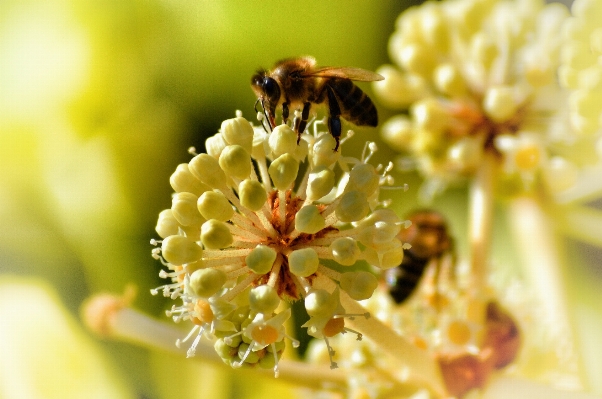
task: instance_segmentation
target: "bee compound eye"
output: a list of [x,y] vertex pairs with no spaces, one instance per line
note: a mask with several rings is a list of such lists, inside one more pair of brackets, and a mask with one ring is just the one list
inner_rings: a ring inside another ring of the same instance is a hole
[[263,89],[266,95],[272,100],[277,100],[277,99],[280,95],[280,90],[278,84],[274,79],[269,77],[265,77],[263,80]]

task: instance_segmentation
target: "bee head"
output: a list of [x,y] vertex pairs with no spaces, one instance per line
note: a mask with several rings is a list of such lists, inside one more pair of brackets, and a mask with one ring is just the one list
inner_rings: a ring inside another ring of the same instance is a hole
[[280,88],[276,80],[267,75],[267,72],[264,70],[260,70],[255,74],[254,74],[251,80],[251,86],[258,98],[266,101],[275,107],[279,101],[280,97]]

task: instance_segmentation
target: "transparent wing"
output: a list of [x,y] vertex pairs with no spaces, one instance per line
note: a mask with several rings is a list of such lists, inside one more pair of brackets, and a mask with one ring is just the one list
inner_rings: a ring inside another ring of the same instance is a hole
[[384,80],[384,77],[377,73],[359,68],[351,67],[321,67],[316,69],[304,72],[300,75],[303,77],[329,77],[344,78],[356,81],[362,81],[366,82]]

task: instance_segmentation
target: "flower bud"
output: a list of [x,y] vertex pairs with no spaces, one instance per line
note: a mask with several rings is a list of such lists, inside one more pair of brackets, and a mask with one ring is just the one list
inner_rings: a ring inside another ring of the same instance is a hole
[[201,227],[201,241],[206,249],[220,249],[228,247],[232,244],[233,238],[226,223],[213,219],[212,219],[205,222]]
[[299,163],[291,154],[285,153],[273,161],[270,165],[268,171],[274,185],[278,190],[285,190],[291,187],[295,180],[296,180],[299,168]]
[[179,235],[173,235],[166,238],[162,242],[162,247],[161,252],[166,261],[175,265],[182,265],[186,263],[194,262],[202,258],[203,253],[202,248],[189,238]]
[[340,151],[335,152],[333,151],[336,146],[336,142],[333,136],[325,133],[319,136],[312,148],[311,158],[313,166],[316,168],[320,166],[325,166],[327,167],[333,165],[339,159],[340,155]]
[[205,269],[200,269],[194,272],[190,277],[190,287],[195,294],[200,297],[206,298],[210,297],[219,291],[227,280],[226,274],[221,270],[210,268]]
[[196,204],[198,198],[194,194],[187,192],[182,192],[174,195],[172,199],[172,208],[171,208],[174,218],[183,226],[188,226],[200,224],[203,220],[203,219],[198,211]]
[[313,274],[317,271],[319,264],[319,259],[317,254],[315,250],[311,248],[306,248],[293,251],[288,255],[289,268],[292,273],[300,277],[307,277]]
[[311,171],[308,178],[307,192],[307,197],[311,200],[317,200],[330,193],[334,186],[335,182],[335,175],[333,171],[325,166],[320,166],[322,167],[315,168]]
[[368,214],[369,210],[369,205],[367,201],[367,195],[359,191],[353,190],[344,193],[335,211],[337,218],[342,222],[346,223],[360,220]]
[[488,89],[483,100],[483,108],[486,114],[495,122],[503,122],[507,120],[516,113],[518,105],[513,93],[512,88],[507,86],[496,86]]
[[242,146],[234,144],[236,145],[230,145],[224,148],[219,158],[219,164],[222,170],[228,175],[242,180],[250,176],[252,167],[250,155]]
[[228,145],[224,139],[222,133],[218,133],[214,135],[207,138],[205,142],[205,146],[207,154],[208,154],[217,159],[218,159],[220,155],[224,148]]
[[263,245],[258,245],[246,256],[245,261],[248,268],[255,273],[262,275],[268,273],[272,268],[277,256],[277,252],[270,247]]
[[354,264],[360,254],[360,250],[356,240],[350,237],[341,237],[332,242],[329,248],[331,250],[334,260],[338,263],[345,266],[350,266]]
[[252,150],[254,131],[252,126],[244,117],[237,117],[223,121],[221,127],[221,133],[226,143],[230,145],[240,145],[246,152],[250,154]]
[[297,212],[295,216],[295,228],[299,231],[303,233],[310,234],[314,234],[322,230],[325,226],[325,222],[324,218],[321,214],[317,206],[313,205],[306,205]]
[[170,184],[175,192],[186,192],[195,194],[197,196],[210,189],[210,187],[204,184],[196,178],[193,175],[190,171],[187,163],[183,163],[178,166],[174,172],[170,177]]
[[309,316],[313,317],[318,316],[325,316],[332,315],[336,309],[338,305],[335,296],[322,289],[312,289],[305,298],[304,302],[306,310]]
[[297,145],[297,135],[288,125],[282,124],[275,127],[270,135],[268,140],[269,146],[272,152],[273,158],[277,158],[284,154],[291,154],[295,152]]
[[376,247],[367,247],[363,252],[363,257],[369,264],[384,270],[399,266],[403,258],[403,252],[401,242],[397,239],[395,239],[387,244]]
[[197,206],[198,210],[203,217],[208,220],[211,219],[215,219],[221,221],[227,221],[232,217],[234,210],[232,206],[225,196],[221,192],[211,191],[207,191],[200,196],[197,202]]
[[257,211],[261,209],[267,199],[267,194],[262,184],[256,180],[246,179],[239,184],[239,195],[241,204],[245,207],[252,211]]
[[347,272],[342,274],[340,280],[340,286],[353,300],[364,300],[371,297],[378,285],[378,280],[373,274],[365,271],[358,271],[354,272]]
[[189,168],[192,174],[203,183],[213,188],[224,187],[226,180],[226,175],[219,165],[218,160],[210,155],[202,153],[194,157],[189,163]]
[[369,195],[376,191],[379,186],[379,176],[376,172],[375,168],[371,164],[365,163],[355,164],[349,174],[349,180],[345,189],[346,191],[357,190]]
[[384,141],[393,149],[402,152],[408,152],[411,150],[412,142],[415,136],[411,120],[405,115],[398,115],[391,118],[384,123],[381,130],[381,134]]
[[161,211],[158,218],[155,230],[161,238],[166,238],[169,236],[178,234],[180,225],[175,218],[170,208],[165,210]]
[[434,82],[438,90],[442,93],[451,97],[456,96],[460,96],[464,94],[466,90],[465,82],[463,77],[454,65],[450,63],[440,64],[435,70],[434,75]]
[[270,315],[278,307],[280,303],[280,299],[275,289],[268,285],[261,285],[251,289],[249,296],[249,303],[251,310],[262,313]]

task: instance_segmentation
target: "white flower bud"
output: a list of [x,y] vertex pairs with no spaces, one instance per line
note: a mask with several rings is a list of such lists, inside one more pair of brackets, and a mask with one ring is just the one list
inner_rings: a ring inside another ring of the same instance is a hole
[[252,151],[254,132],[252,125],[243,117],[236,117],[238,118],[229,119],[222,122],[221,129],[221,133],[226,143],[230,145],[239,145],[245,149],[250,154]]
[[367,195],[362,192],[353,190],[344,193],[335,211],[336,216],[340,221],[345,223],[359,221],[367,215],[369,211],[369,205],[367,201]]
[[312,289],[305,298],[304,302],[306,310],[309,316],[315,317],[318,316],[327,316],[332,315],[338,306],[338,301],[337,303],[336,298],[325,290],[321,289]]
[[401,66],[405,69],[411,72],[429,79],[436,65],[436,60],[432,51],[422,44],[416,43],[412,43],[404,46],[399,54],[399,61]]
[[250,176],[252,167],[250,153],[245,150],[241,145],[230,145],[225,147],[219,158],[219,164],[222,170],[228,175],[242,180]]
[[464,79],[460,73],[454,65],[450,63],[446,63],[438,66],[434,72],[434,82],[438,90],[442,93],[451,97],[456,96],[462,96],[466,91],[466,87]]
[[290,188],[294,182],[296,180],[299,168],[299,163],[291,154],[287,153],[281,155],[270,164],[268,171],[274,185],[279,190],[285,190]]
[[504,122],[514,115],[517,111],[518,105],[511,87],[505,86],[497,86],[488,89],[483,100],[483,108],[486,114],[495,122]]
[[308,182],[306,193],[308,198],[313,201],[321,198],[330,193],[334,186],[335,182],[335,175],[333,171],[327,167],[321,166],[314,169],[309,173]]
[[189,163],[189,168],[192,174],[203,183],[213,188],[224,187],[226,180],[226,175],[219,165],[218,160],[210,155],[202,153],[194,157]]
[[210,187],[204,184],[196,178],[192,174],[189,169],[188,164],[184,163],[179,165],[174,172],[170,177],[170,183],[175,192],[187,192],[195,194],[197,196],[210,189]]
[[350,237],[341,237],[332,242],[329,248],[331,250],[334,260],[338,263],[345,266],[350,266],[354,264],[357,260],[360,254],[360,250],[356,240]]
[[277,256],[277,252],[270,247],[263,245],[258,245],[245,257],[245,262],[248,268],[255,273],[262,275],[268,273],[272,268]]
[[317,271],[319,264],[319,259],[317,254],[315,250],[311,248],[306,248],[297,250],[291,252],[288,256],[289,270],[294,274],[300,277],[307,277],[313,274]]
[[335,152],[333,151],[336,145],[336,142],[333,136],[329,134],[321,134],[316,141],[311,149],[311,157],[312,163],[314,167],[325,166],[327,167],[332,165],[339,159],[340,155],[340,151]]
[[200,196],[197,202],[197,207],[201,215],[206,219],[215,219],[221,221],[227,221],[232,217],[234,210],[232,206],[225,196],[221,192],[207,191]]
[[410,152],[415,135],[411,120],[407,116],[402,114],[403,115],[398,115],[391,118],[384,123],[381,129],[381,135],[384,141],[393,149],[402,152]]
[[356,190],[364,193],[368,196],[378,189],[379,185],[379,176],[376,172],[375,168],[371,164],[365,163],[355,164],[349,174],[349,180],[345,188],[346,191]]
[[223,149],[228,145],[224,139],[222,133],[218,133],[214,135],[207,138],[205,142],[206,152],[213,157],[217,159],[220,155]]
[[194,294],[200,297],[206,298],[210,297],[219,291],[227,280],[226,274],[221,270],[210,268],[205,269],[200,269],[191,274],[189,284]]
[[420,76],[408,73],[403,73],[393,66],[389,65],[383,65],[376,71],[386,79],[378,81],[372,83],[373,89],[377,96],[387,105],[391,108],[401,109],[405,109],[412,103],[428,95],[429,91],[425,79]]
[[201,241],[206,249],[220,249],[228,247],[232,244],[233,238],[226,223],[213,219],[212,219],[205,222],[201,227]]
[[270,135],[268,140],[269,146],[272,152],[273,157],[276,158],[284,154],[291,154],[295,152],[297,145],[297,135],[288,125],[282,124],[275,127]]
[[374,247],[367,247],[363,252],[363,257],[369,264],[384,270],[387,269],[399,266],[403,258],[402,244],[398,239],[394,239],[390,243]]
[[172,208],[171,208],[174,218],[183,226],[189,226],[199,224],[203,221],[203,219],[198,210],[196,205],[198,198],[196,195],[186,192],[182,192],[174,195],[172,199]]
[[574,164],[561,157],[552,157],[549,161],[543,171],[543,175],[547,184],[550,187],[551,191],[557,193],[573,187],[578,177],[578,169]]
[[410,110],[415,124],[415,128],[418,129],[431,132],[437,134],[446,129],[449,125],[449,114],[435,97],[429,97],[414,104]]
[[267,199],[267,194],[262,184],[256,180],[246,179],[239,184],[239,194],[241,205],[253,211],[257,211],[261,209]]
[[365,271],[356,271],[354,272],[347,272],[342,274],[340,280],[340,286],[353,300],[364,300],[370,298],[373,294],[378,285],[378,280],[373,274]]
[[306,205],[297,212],[295,216],[295,228],[302,233],[313,234],[317,233],[325,227],[325,220],[317,206],[313,205]]
[[166,261],[175,265],[182,265],[186,263],[194,262],[202,258],[203,251],[202,248],[190,239],[184,236],[177,235],[173,235],[166,238],[162,241],[162,245],[161,252]]
[[175,218],[170,208],[165,210],[161,211],[158,218],[155,230],[161,238],[166,238],[169,236],[178,234],[179,229],[180,225]]
[[452,169],[461,173],[474,170],[480,166],[483,153],[482,138],[469,136],[467,137],[463,137],[447,149],[447,154],[448,164]]
[[276,310],[280,303],[280,299],[275,289],[268,285],[261,285],[251,289],[249,296],[249,303],[251,310],[262,313],[270,315]]

